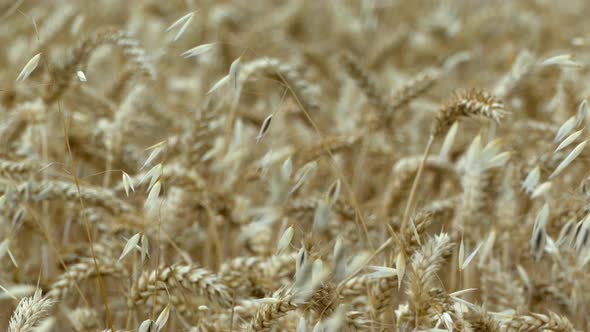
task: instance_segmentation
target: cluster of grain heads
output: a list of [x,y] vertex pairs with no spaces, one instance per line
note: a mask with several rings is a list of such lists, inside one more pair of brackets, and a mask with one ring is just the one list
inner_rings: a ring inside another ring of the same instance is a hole
[[504,166],[510,157],[510,152],[501,152],[501,140],[495,140],[490,142],[483,146],[481,140],[481,136],[477,135],[467,150],[463,160],[459,167],[461,174],[461,184],[463,188],[458,211],[455,216],[455,226],[457,230],[462,230],[471,236],[476,236],[474,232],[478,232],[478,225],[485,221],[487,212],[483,210],[486,206],[486,188],[489,184],[489,172],[493,169]]
[[497,123],[507,114],[504,104],[499,100],[485,91],[471,89],[473,90],[459,92],[455,92],[453,96],[439,111],[433,126],[419,167],[410,190],[402,221],[402,230],[406,228],[409,219],[410,213],[413,208],[413,202],[417,187],[428,155],[435,138],[446,133],[453,125],[458,120],[465,117],[478,117],[487,118]]
[[277,320],[296,308],[297,306],[293,301],[292,297],[288,296],[277,295],[274,297],[260,300],[261,306],[256,312],[256,314],[245,330],[250,332],[271,331]]
[[421,1],[149,1],[74,1],[14,1],[0,6],[0,78],[0,275],[0,329],[11,331],[138,331],[143,332],[292,331],[301,332],[372,331],[590,331],[590,228],[588,152],[588,39],[583,34],[590,5],[586,0],[559,2],[523,0],[517,2]]
[[221,281],[219,277],[206,269],[190,265],[181,265],[180,264],[167,267],[162,267],[152,271],[145,271],[139,278],[132,288],[128,305],[132,306],[146,302],[154,292],[165,291],[191,291],[222,307],[229,307],[231,303],[231,297],[225,284]]
[[523,331],[529,331],[544,330],[565,332],[568,331],[575,331],[568,319],[552,312],[547,315],[534,313],[516,316],[509,321],[505,326],[505,330],[510,332]]
[[[74,264],[69,265],[66,271],[57,277],[46,296],[56,300],[62,300],[70,295],[80,284],[82,282],[91,277],[97,277],[98,273],[95,269],[94,261],[91,256],[79,259],[80,260]],[[122,264],[111,257],[101,256],[99,259],[100,272],[101,276],[112,276],[118,278],[123,278],[127,277],[127,271]]]
[[37,289],[33,296],[23,298],[19,303],[10,319],[8,330],[10,332],[32,332],[36,326],[40,324],[43,319],[50,315],[50,311],[54,303],[53,299],[49,297],[43,297],[40,289]]

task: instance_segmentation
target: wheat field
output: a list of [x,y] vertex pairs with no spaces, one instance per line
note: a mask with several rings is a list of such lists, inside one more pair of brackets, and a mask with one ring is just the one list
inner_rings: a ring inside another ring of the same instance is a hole
[[538,0],[333,0],[233,0],[102,0],[56,1],[6,0],[0,3],[0,327],[10,332],[73,331],[81,332],[124,331],[285,331],[308,332],[364,331],[559,332],[590,331],[590,150],[588,143],[590,76],[590,2]]

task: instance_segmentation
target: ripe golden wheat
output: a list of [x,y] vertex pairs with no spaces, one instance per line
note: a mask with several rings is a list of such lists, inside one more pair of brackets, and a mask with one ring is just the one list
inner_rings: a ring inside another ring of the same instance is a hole
[[0,211],[0,329],[11,331],[192,331],[285,331],[308,332],[363,331],[563,332],[590,331],[590,181],[588,148],[590,38],[587,34],[588,1],[356,0],[322,1],[117,0],[41,1],[9,0],[0,4]]

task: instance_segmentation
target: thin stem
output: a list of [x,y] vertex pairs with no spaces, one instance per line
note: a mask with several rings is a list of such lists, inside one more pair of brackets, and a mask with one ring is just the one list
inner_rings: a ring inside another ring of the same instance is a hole
[[[101,296],[105,311],[105,314],[108,326],[111,330],[114,330],[112,317],[109,308],[107,294],[102,278],[98,261],[94,249],[94,242],[92,237],[90,224],[86,212],[86,208],[82,198],[79,179],[76,173],[77,169],[76,165],[76,161],[73,155],[69,139],[69,134],[66,121],[66,115],[62,109],[59,97],[56,102],[57,109],[62,127],[66,149],[70,160],[71,174],[75,184],[81,209],[84,226],[87,237],[89,243],[90,251],[93,261]],[[56,81],[50,68],[48,59],[44,59],[43,63],[50,80],[50,85],[55,85]],[[55,248],[58,258],[63,266],[66,266],[55,247],[51,243],[51,238],[47,232],[47,238],[50,245]],[[21,5],[22,1],[17,1],[14,6],[9,9],[9,13],[12,8],[18,11],[26,17],[28,17],[17,8]],[[37,42],[41,41],[35,24],[35,29]],[[76,283],[76,287],[86,302],[86,299]],[[43,54],[48,54],[42,48]],[[39,220],[40,227],[43,223]],[[3,16],[2,19],[6,18],[8,16]],[[47,107],[51,106],[46,104]]]
[[[95,254],[93,237],[92,236],[90,223],[87,216],[86,209],[81,193],[80,182],[76,172],[77,170],[76,161],[73,155],[70,143],[68,129],[66,121],[66,116],[61,107],[61,103],[59,99],[56,102],[57,106],[57,110],[60,117],[64,138],[67,153],[70,160],[71,172],[72,178],[76,188],[80,205],[85,232],[87,237],[95,271],[102,301],[104,306],[106,319],[108,326],[111,330],[114,330],[112,316],[108,304],[108,299],[97,258]],[[49,67],[48,61],[44,61],[45,68],[48,73],[51,80],[51,84],[56,84],[55,80]]]
[[[413,208],[413,203],[418,184],[428,155],[432,146],[434,139],[434,135],[430,135],[430,136],[417,172],[414,179],[408,199],[404,213],[402,221],[401,230],[401,234],[405,234],[409,218],[410,213]],[[419,235],[415,234],[417,240]],[[415,229],[414,227],[414,232],[417,233]]]
[[69,140],[69,135],[65,118],[65,115],[61,108],[61,104],[59,100],[57,101],[58,111],[61,116],[62,125],[65,143],[71,165],[71,173],[78,194],[78,198],[82,213],[82,217],[86,234],[89,244],[90,251],[93,261],[101,296],[105,310],[105,314],[108,325],[111,330],[113,330],[113,322],[109,308],[107,295],[106,291],[100,270],[99,264],[94,249],[94,243],[91,231],[91,227],[87,217],[85,205],[82,198],[79,179],[76,173],[77,168],[75,159],[74,159]]

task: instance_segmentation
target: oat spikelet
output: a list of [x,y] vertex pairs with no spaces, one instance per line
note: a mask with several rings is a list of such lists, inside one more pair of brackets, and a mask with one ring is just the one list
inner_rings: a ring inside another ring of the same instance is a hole
[[41,53],[38,53],[29,60],[20,73],[16,79],[16,81],[23,81],[35,70],[39,63],[41,57]]

